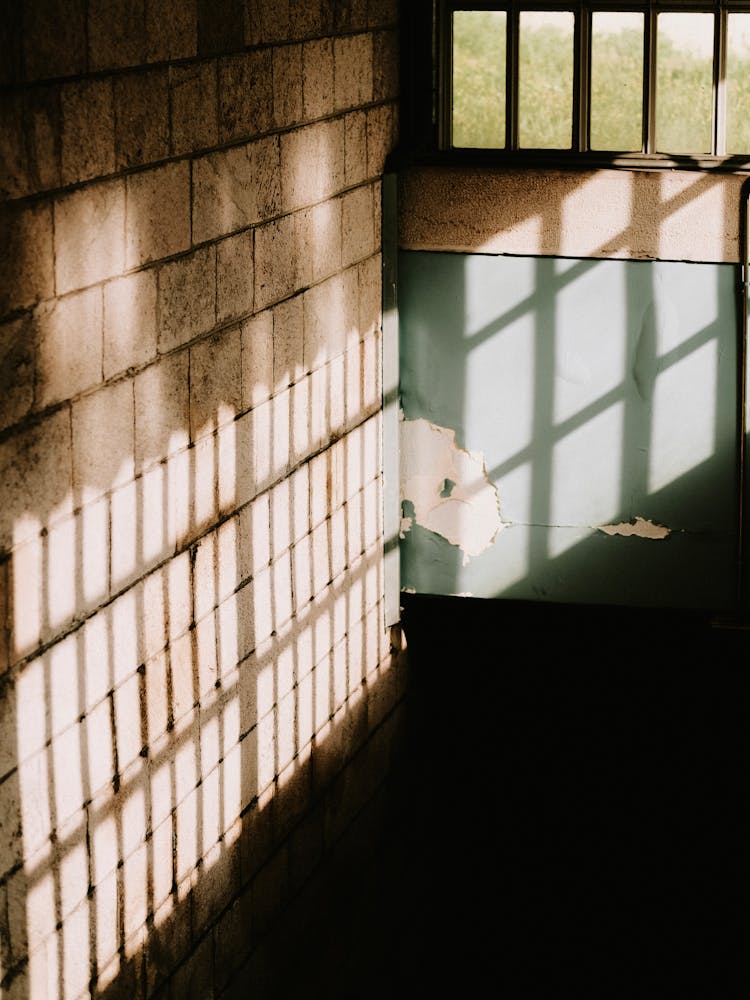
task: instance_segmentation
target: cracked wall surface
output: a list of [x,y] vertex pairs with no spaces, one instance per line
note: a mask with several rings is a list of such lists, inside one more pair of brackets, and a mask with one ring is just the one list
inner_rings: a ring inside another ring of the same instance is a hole
[[[401,542],[402,585],[420,592],[566,601],[729,607],[735,598],[737,506],[737,407],[735,271],[731,264],[535,256],[402,250],[399,257],[400,394],[403,411],[401,488],[404,520]],[[463,455],[466,468],[456,469],[456,455]]]

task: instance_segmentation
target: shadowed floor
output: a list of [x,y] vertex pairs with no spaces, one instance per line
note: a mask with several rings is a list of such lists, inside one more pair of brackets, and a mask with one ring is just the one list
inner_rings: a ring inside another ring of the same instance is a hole
[[335,982],[320,997],[388,997],[404,991],[420,996],[436,975],[452,996],[549,996],[564,988],[605,996],[626,986],[661,997],[680,982],[704,983],[712,995],[733,996],[748,926],[743,911],[748,889],[747,814],[748,740],[747,631],[714,627],[707,616],[610,608],[586,608],[403,595],[403,619],[410,665],[408,746],[392,808],[391,833],[366,894],[339,912],[339,930],[353,939]]

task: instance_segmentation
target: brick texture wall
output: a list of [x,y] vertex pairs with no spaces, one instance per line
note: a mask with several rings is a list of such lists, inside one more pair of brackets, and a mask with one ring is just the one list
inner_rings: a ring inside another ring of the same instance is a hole
[[230,997],[238,973],[254,997],[273,984],[274,934],[288,912],[316,912],[311,887],[360,817],[376,813],[402,712],[403,678],[384,623],[381,446],[381,174],[397,131],[397,3],[390,0],[32,0],[3,6],[0,41],[0,709],[0,977],[3,997],[63,1000],[90,997]]

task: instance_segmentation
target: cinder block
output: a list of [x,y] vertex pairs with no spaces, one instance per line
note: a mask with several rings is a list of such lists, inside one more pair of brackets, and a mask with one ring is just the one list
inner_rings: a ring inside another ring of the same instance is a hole
[[32,317],[26,315],[19,318],[0,325],[0,356],[4,358],[4,362],[0,369],[0,430],[7,428],[24,418],[31,410],[34,402],[36,375],[36,357],[37,349],[35,339],[36,333]]
[[208,935],[191,955],[186,962],[177,969],[172,980],[172,995],[185,997],[190,996],[198,1000],[211,1000],[214,996],[214,959],[211,935]]
[[281,135],[281,180],[284,211],[288,211],[306,207],[330,197],[339,192],[344,183],[344,124],[342,118],[323,122]]
[[145,20],[143,14],[143,0],[90,0],[88,7],[87,37],[88,41],[88,69],[97,70],[139,65],[144,61],[146,48]]
[[123,882],[126,887],[123,910],[123,929],[126,940],[133,937],[144,927],[148,913],[149,906],[148,863],[148,846],[144,844],[133,853],[125,859],[123,869]]
[[132,382],[126,381],[105,387],[73,404],[72,422],[73,430],[73,475],[78,497],[84,502],[95,499],[109,490],[127,483],[134,476],[134,419]]
[[31,0],[22,7],[23,25],[23,44],[25,79],[34,80],[80,74],[86,71],[86,34],[85,5],[83,0],[51,0]]
[[310,418],[309,422],[310,430],[310,445],[311,451],[319,448],[330,440],[328,365],[323,365],[315,370],[309,377]]
[[0,251],[0,314],[31,305],[41,299],[51,297],[54,289],[52,212],[49,203],[41,202],[29,206],[15,205],[4,207],[0,213],[0,226],[4,234]]
[[334,39],[335,109],[340,110],[359,106],[373,100],[373,43],[371,34],[360,34]]
[[72,512],[73,504],[70,417],[68,411],[58,411],[37,424],[0,443],[0,550],[9,551],[11,547],[37,535],[42,525],[48,525]]
[[109,496],[111,529],[110,588],[115,592],[131,582],[138,576],[142,568],[138,548],[138,539],[142,523],[138,500],[140,483],[130,482],[119,488],[113,490]]
[[248,506],[241,510],[239,517],[239,572],[242,579],[248,579],[270,563],[271,553],[270,511],[269,494],[265,493],[254,499]]
[[218,139],[217,86],[217,66],[214,59],[206,62],[194,63],[183,66],[171,66],[169,70],[172,146],[172,153],[176,155],[193,152],[216,144]]
[[0,678],[8,668],[10,660],[9,633],[9,604],[10,600],[9,589],[10,582],[9,577],[9,560],[0,560]]
[[252,941],[249,915],[250,905],[250,892],[247,890],[238,897],[221,917],[213,931],[216,978],[215,986],[218,993],[228,987],[233,978],[249,955]]
[[367,117],[364,111],[354,111],[345,116],[345,180],[347,185],[359,184],[365,180],[367,176],[368,159],[367,144]]
[[382,179],[377,179],[373,185],[373,215],[374,223],[375,245],[378,250],[382,245]]
[[134,382],[135,402],[135,460],[136,470],[141,470],[187,446],[189,442],[189,386],[188,351],[184,350],[161,359],[158,363],[149,367],[137,375]]
[[312,565],[312,548],[311,541],[308,535],[295,544],[292,551],[294,606],[297,614],[304,610],[309,603],[313,596]]
[[382,331],[382,259],[379,252],[358,265],[359,289],[359,328],[360,334],[363,339],[373,332]]
[[86,732],[87,760],[86,786],[84,790],[87,798],[92,798],[111,783],[114,775],[113,740],[111,724],[111,713],[109,699],[101,702],[89,712],[83,724]]
[[168,695],[169,685],[167,651],[163,651],[145,663],[145,709],[147,728],[147,743],[151,748],[166,731],[171,718],[171,708]]
[[77,531],[81,541],[81,556],[78,568],[82,601],[79,611],[88,610],[100,602],[107,593],[109,582],[109,516],[106,498],[84,506],[77,518]]
[[218,506],[220,514],[224,515],[233,511],[248,500],[252,494],[251,466],[245,459],[243,435],[245,427],[240,427],[241,419],[220,425],[216,433],[216,452],[217,456],[216,481]]
[[331,5],[317,0],[311,4],[308,0],[289,0],[289,38],[297,39],[314,38],[329,33],[330,27]]
[[[177,805],[176,812],[176,880],[179,884],[191,875],[199,858],[198,836],[198,797],[197,790],[193,789],[191,793]],[[182,995],[190,995],[188,991]]]
[[102,288],[96,287],[80,293],[47,302],[38,307],[35,316],[37,326],[38,348],[37,407],[42,408],[75,396],[102,381]]
[[310,414],[310,377],[304,377],[290,388],[290,447],[292,464],[298,463],[309,454],[311,447]]
[[156,911],[169,897],[171,893],[173,882],[173,819],[171,815],[153,830],[151,841],[153,893],[153,907]]
[[341,268],[342,235],[341,224],[341,213],[342,203],[340,198],[335,198],[315,206],[303,213],[309,217],[309,238],[310,242],[309,257],[311,268],[310,282],[317,282],[327,277]]
[[89,911],[89,902],[86,898],[64,922],[62,933],[62,974],[60,980],[65,994],[71,997],[83,996],[88,989],[90,978],[90,963],[89,958],[91,917]]
[[214,523],[218,513],[217,497],[216,463],[217,448],[215,435],[207,435],[199,440],[188,453],[191,462],[188,487],[192,496],[190,513],[192,531],[197,531]]
[[273,123],[272,50],[267,49],[240,53],[220,58],[218,64],[219,94],[219,135],[221,143],[242,138],[248,138],[268,132]]
[[290,0],[258,0],[258,2],[245,5],[244,27],[245,33],[245,44],[254,45],[261,43],[282,42],[289,38],[292,26],[290,22]]
[[328,384],[329,402],[328,417],[331,434],[335,436],[341,433],[344,428],[346,399],[345,356],[339,354],[328,363]]
[[190,414],[191,440],[195,440],[232,421],[241,408],[241,340],[239,328],[230,328],[196,344],[190,350]]
[[149,62],[154,62],[193,57],[197,52],[197,12],[195,0],[176,4],[171,0],[146,0],[145,8],[146,40],[146,57]]
[[398,97],[399,87],[399,39],[397,30],[392,29],[383,31],[374,32],[371,37],[372,41],[373,71],[372,78],[373,88],[372,101],[394,100]]
[[24,95],[26,105],[28,170],[30,189],[37,192],[51,189],[60,185],[60,147],[59,139],[61,132],[59,100],[59,88],[53,84],[33,89]]
[[165,264],[160,268],[158,279],[159,324],[158,343],[160,352],[164,353],[189,342],[212,328],[216,321],[216,275],[215,250],[213,246],[207,246],[175,261]]
[[358,297],[356,271],[349,271],[334,276],[307,291],[304,296],[305,366],[308,371],[314,371],[331,358],[343,353],[350,333],[356,334],[358,323]]
[[60,94],[62,122],[61,147],[61,173],[63,185],[88,180],[113,172],[115,168],[115,136],[113,86],[111,78],[76,81],[63,85]]
[[145,731],[142,727],[146,721],[141,719],[141,676],[136,672],[116,688],[113,695],[114,701],[115,739],[117,751],[118,767],[121,773],[138,759],[142,748],[146,742]]
[[247,231],[217,243],[217,320],[221,322],[241,316],[252,311],[254,283],[253,232]]
[[180,252],[190,247],[190,168],[186,160],[131,175],[127,178],[126,263],[129,268]]
[[95,184],[61,197],[55,202],[55,261],[56,287],[58,295],[117,275],[123,270],[125,262],[125,189],[123,180],[114,180]]
[[212,612],[218,603],[216,591],[216,580],[218,573],[216,545],[216,532],[211,532],[200,540],[195,550],[193,573],[193,588],[194,614],[197,622]]
[[386,104],[367,110],[367,177],[381,176],[385,168],[386,157],[395,147],[397,140],[397,112],[395,106],[391,104]]
[[304,118],[308,120],[319,118],[331,114],[334,109],[334,71],[333,44],[331,39],[326,38],[305,43],[302,52],[303,102]]
[[0,194],[4,200],[18,198],[60,186],[60,159],[59,138],[61,133],[59,89],[55,84],[23,91],[7,92],[0,98]]
[[242,146],[218,152],[196,159],[193,164],[193,238],[196,243],[230,233],[271,217],[279,210],[280,200],[279,171],[279,142],[277,137],[268,137]]
[[216,628],[216,618],[213,611],[197,622],[195,628],[197,676],[197,692],[199,701],[212,693],[219,677],[217,653]]
[[293,293],[297,286],[298,256],[294,220],[293,216],[286,216],[259,227],[255,232],[255,301],[256,309],[261,309],[282,299]]
[[171,706],[172,717],[175,723],[180,723],[189,717],[196,701],[194,676],[195,672],[195,636],[193,630],[172,641],[170,648],[170,656],[169,663],[171,674],[172,697]]
[[169,98],[167,69],[116,76],[114,83],[114,97],[116,122],[115,145],[116,167],[120,169],[148,164],[165,158],[169,152]]
[[151,269],[120,278],[104,285],[104,377],[107,379],[131,367],[140,367],[156,357],[156,272]]
[[26,120],[26,112],[24,94],[20,92],[7,92],[0,96],[0,196],[3,200],[23,197],[30,193],[31,187],[25,138]]
[[46,539],[36,535],[17,547],[12,556],[12,604],[9,610],[9,620],[12,663],[35,650],[44,639],[49,638],[50,629],[46,617],[44,559]]
[[290,479],[285,479],[273,486],[270,493],[272,550],[273,558],[277,558],[292,545],[292,523],[291,484]]
[[303,304],[301,296],[295,296],[276,305],[273,310],[273,383],[276,391],[281,390],[301,378],[304,373],[303,354]]
[[59,882],[60,900],[60,914],[64,922],[62,931],[66,931],[69,923],[66,919],[86,897],[89,883],[85,831],[85,821],[67,842],[60,858],[57,874]]
[[313,529],[311,535],[313,587],[314,594],[320,594],[328,585],[332,578],[331,567],[330,534],[330,526],[328,521],[326,520]]
[[345,365],[345,380],[344,395],[345,421],[350,426],[356,424],[363,414],[363,389],[362,380],[363,376],[362,359],[363,351],[361,341],[348,346],[344,359]]
[[363,186],[346,193],[342,199],[342,264],[348,266],[375,252],[373,205],[373,192],[371,186]]
[[297,44],[274,47],[273,52],[273,98],[274,124],[276,128],[286,128],[301,122],[303,115],[303,78],[302,45]]

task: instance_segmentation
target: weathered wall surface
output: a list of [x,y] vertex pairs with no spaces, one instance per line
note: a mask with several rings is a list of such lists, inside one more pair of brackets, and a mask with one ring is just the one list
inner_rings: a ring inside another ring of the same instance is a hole
[[678,172],[519,170],[412,167],[399,176],[399,284],[401,406],[402,586],[423,593],[721,609],[737,607],[739,484],[737,261],[740,257],[740,197],[744,176]]
[[425,167],[406,170],[400,178],[399,221],[400,244],[403,249],[605,258],[734,262],[739,259],[740,190],[746,175],[679,171],[569,170],[505,170]]
[[381,437],[381,172],[396,131],[396,3],[388,0],[127,0],[37,0],[4,8],[0,65],[0,658],[0,919],[2,996],[17,998],[220,996],[238,968],[266,970],[279,912],[300,895],[356,818],[376,805],[399,715],[400,681],[383,621]]

